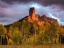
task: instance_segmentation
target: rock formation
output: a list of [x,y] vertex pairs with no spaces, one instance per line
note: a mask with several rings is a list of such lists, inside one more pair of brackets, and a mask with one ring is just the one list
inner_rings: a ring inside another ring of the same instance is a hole
[[[16,22],[21,22],[25,19],[29,21],[27,22],[34,23],[32,22],[37,21],[37,24],[41,26],[45,24],[43,23],[46,23],[47,20],[49,23],[54,23],[54,24],[58,23],[57,19],[51,18],[44,15],[43,16],[39,16],[37,13],[36,15],[35,8],[33,7],[29,9],[29,15],[23,18]],[[11,24],[4,27],[9,28]]]
[[46,15],[40,16],[35,13],[35,8],[33,7],[29,9],[29,12],[28,21],[32,23],[35,21],[37,21],[37,24],[41,26],[47,21],[50,23],[55,23],[53,24],[58,23],[56,19],[48,17],[44,16]]
[[33,6],[32,8],[29,9],[29,13],[28,20],[29,22],[38,21],[38,17],[36,13],[35,14],[35,10]]

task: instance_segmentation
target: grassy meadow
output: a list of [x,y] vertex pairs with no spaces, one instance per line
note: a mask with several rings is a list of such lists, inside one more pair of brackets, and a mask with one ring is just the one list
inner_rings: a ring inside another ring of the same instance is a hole
[[64,45],[0,45],[0,48],[64,48]]

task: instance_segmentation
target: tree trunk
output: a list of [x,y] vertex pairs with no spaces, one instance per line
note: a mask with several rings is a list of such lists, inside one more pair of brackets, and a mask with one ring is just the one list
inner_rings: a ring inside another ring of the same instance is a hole
[[35,38],[36,36],[36,29],[35,31]]
[[2,34],[1,36],[1,46],[2,44]]
[[36,29],[35,31],[35,44],[36,42]]

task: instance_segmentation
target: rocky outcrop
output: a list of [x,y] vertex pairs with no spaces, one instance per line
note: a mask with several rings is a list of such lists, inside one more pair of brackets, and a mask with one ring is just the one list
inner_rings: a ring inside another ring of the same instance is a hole
[[34,8],[30,8],[29,11],[29,15],[27,19],[29,22],[34,23],[32,22],[37,21],[37,24],[41,26],[42,25],[47,21],[50,23],[54,23],[54,24],[58,23],[57,19],[51,18],[44,15],[42,16],[40,16],[35,13],[35,9]]
[[35,14],[35,9],[34,8],[30,8],[29,11],[28,21],[32,23],[34,21],[38,21],[38,16],[39,15]]
[[52,18],[48,17],[47,18],[44,14],[43,17],[42,15],[40,19],[45,22],[48,21],[49,23],[53,23],[54,24],[58,23],[57,19]]
[[[41,26],[44,25],[44,22],[45,24],[47,20],[49,23],[54,23],[54,24],[58,23],[57,19],[52,18],[45,16],[46,15],[41,16],[37,14],[36,15],[35,8],[33,7],[29,9],[29,15],[23,18],[16,22],[21,22],[25,19],[26,20],[28,20],[28,22],[33,23],[35,21],[37,21],[37,24]],[[11,25],[8,25],[4,27],[8,28],[11,27],[9,26]]]

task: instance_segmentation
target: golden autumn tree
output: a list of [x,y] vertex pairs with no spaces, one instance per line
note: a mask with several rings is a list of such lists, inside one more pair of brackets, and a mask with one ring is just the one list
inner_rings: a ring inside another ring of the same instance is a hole
[[2,44],[2,39],[5,35],[7,32],[6,28],[2,25],[0,23],[0,35],[1,39],[0,37],[1,42],[0,40],[1,44]]

